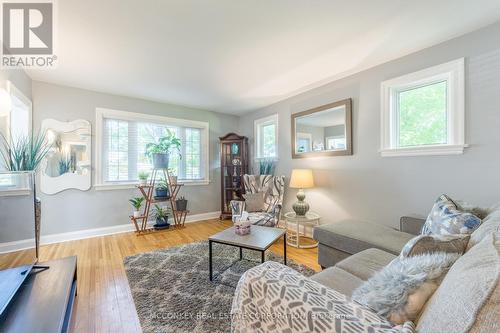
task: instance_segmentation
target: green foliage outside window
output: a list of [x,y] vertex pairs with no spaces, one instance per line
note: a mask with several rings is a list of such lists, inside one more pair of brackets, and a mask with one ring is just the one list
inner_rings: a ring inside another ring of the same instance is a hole
[[275,132],[276,134],[275,124],[270,124],[262,127],[262,131],[263,145],[262,147],[263,151],[262,150],[263,157],[272,157],[276,156],[276,141]]
[[447,143],[447,82],[439,82],[433,84],[405,91],[399,93],[399,146],[402,147],[425,145],[443,144]]

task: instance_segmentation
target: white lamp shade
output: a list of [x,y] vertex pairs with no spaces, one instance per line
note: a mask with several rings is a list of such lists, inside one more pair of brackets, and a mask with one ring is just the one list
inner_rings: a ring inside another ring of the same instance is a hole
[[311,169],[293,169],[292,172],[289,186],[292,188],[298,188],[302,189],[306,188],[310,188],[314,187],[314,183],[313,174]]
[[0,116],[8,115],[10,113],[12,105],[12,102],[10,94],[3,88],[0,88]]

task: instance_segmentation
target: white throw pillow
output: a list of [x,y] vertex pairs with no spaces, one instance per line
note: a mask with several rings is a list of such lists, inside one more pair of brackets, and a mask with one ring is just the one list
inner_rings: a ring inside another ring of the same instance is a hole
[[246,211],[251,212],[261,212],[264,208],[264,194],[266,194],[262,192],[258,192],[256,193],[249,193],[243,194],[244,200],[245,198],[245,203]]

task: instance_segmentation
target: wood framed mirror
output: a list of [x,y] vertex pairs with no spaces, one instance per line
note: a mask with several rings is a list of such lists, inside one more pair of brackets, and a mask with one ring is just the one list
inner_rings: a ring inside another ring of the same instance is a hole
[[352,101],[351,98],[331,103],[298,113],[292,114],[291,119],[292,151],[292,159],[302,158],[325,156],[331,156],[352,155]]

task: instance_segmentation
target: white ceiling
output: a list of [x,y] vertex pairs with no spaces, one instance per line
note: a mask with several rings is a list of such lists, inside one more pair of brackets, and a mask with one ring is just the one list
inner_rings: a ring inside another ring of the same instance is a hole
[[58,69],[28,72],[32,79],[104,92],[237,114],[268,105],[338,78],[438,43],[500,20],[500,0],[421,0],[417,1],[395,0],[266,0],[179,0],[175,1],[99,0],[58,0],[57,50]]

